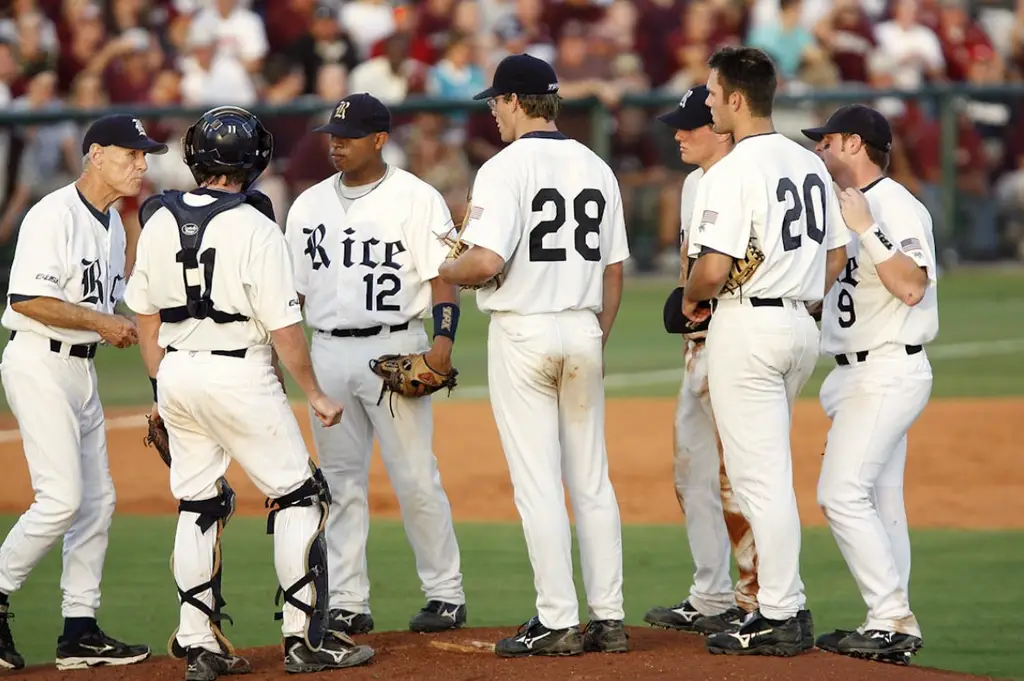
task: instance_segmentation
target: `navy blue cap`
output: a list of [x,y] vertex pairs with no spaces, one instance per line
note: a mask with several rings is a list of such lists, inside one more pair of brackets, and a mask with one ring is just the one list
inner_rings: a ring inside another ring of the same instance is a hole
[[852,104],[840,108],[834,113],[823,126],[801,130],[804,135],[815,142],[819,141],[827,134],[842,133],[859,135],[865,143],[882,151],[890,151],[892,144],[892,132],[890,124],[883,114],[872,108],[859,104]]
[[527,54],[518,54],[505,57],[496,68],[492,86],[474,96],[474,101],[509,94],[524,95],[544,95],[558,93],[559,86],[555,72],[551,65],[540,59]]
[[693,130],[713,123],[710,107],[706,104],[709,92],[705,85],[699,85],[689,90],[681,99],[676,109],[656,117],[661,121],[670,126],[679,130]]
[[380,132],[391,133],[391,115],[389,109],[378,99],[367,93],[356,93],[343,98],[336,107],[328,123],[314,129],[314,132],[325,132],[337,137],[346,138],[362,138]]
[[94,122],[87,131],[82,141],[82,154],[86,154],[93,143],[103,146],[116,146],[129,149],[141,150],[153,154],[162,154],[167,153],[168,149],[167,145],[157,142],[149,137],[138,118],[127,114],[115,114],[102,117]]

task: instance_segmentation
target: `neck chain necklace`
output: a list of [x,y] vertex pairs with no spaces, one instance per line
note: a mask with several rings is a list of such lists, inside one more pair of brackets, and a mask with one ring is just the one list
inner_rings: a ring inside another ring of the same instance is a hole
[[390,165],[386,163],[384,174],[365,192],[357,196],[348,195],[345,190],[346,186],[343,182],[344,173],[340,174],[338,179],[339,193],[345,198],[349,200],[355,200],[364,197],[373,191],[388,177],[390,169]]

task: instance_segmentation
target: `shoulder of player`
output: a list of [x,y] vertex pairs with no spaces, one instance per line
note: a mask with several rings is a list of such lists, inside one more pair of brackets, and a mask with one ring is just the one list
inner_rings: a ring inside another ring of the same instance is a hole
[[69,185],[46,195],[28,209],[23,220],[23,225],[32,225],[36,223],[41,223],[49,225],[66,224],[71,223],[73,206],[81,201],[73,185]]
[[325,196],[333,195],[334,191],[334,183],[338,174],[334,173],[326,178],[302,191],[293,201],[289,209],[289,215],[294,211],[300,211],[305,210],[309,207],[320,207]]
[[411,172],[401,168],[395,168],[394,173],[390,181],[394,183],[394,187],[401,190],[406,198],[425,199],[431,199],[440,198],[441,194],[435,187]]
[[886,177],[875,186],[869,189],[865,195],[873,208],[883,212],[890,211],[909,212],[916,215],[923,220],[927,218],[926,225],[931,226],[931,220],[930,213],[921,201],[908,189],[903,185],[890,177]]

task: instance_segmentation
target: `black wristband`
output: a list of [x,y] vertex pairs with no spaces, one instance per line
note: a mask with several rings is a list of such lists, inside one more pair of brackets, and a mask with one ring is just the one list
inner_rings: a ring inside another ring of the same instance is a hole
[[448,302],[435,304],[433,308],[434,330],[434,336],[446,336],[454,342],[460,313],[459,307],[453,303]]
[[157,397],[158,393],[157,386],[157,378],[150,377],[152,387],[153,395],[153,399],[154,403],[159,402]]

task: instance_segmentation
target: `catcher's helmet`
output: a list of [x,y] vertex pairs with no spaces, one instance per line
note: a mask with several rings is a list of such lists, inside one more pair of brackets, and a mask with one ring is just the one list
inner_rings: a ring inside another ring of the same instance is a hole
[[254,114],[238,106],[220,106],[208,111],[185,132],[182,142],[185,163],[190,169],[196,181],[200,182],[197,171],[207,178],[232,171],[245,170],[246,174],[243,190],[247,189],[268,167],[273,151],[273,136]]

